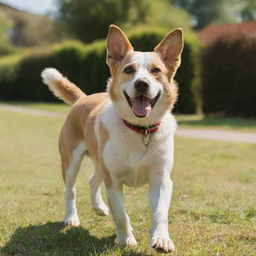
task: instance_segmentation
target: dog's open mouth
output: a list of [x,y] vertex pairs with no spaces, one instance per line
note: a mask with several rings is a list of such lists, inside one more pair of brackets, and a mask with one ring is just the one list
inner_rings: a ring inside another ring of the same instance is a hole
[[142,118],[148,116],[155,105],[161,94],[161,91],[159,91],[155,98],[151,99],[143,95],[138,96],[133,98],[129,97],[129,96],[124,90],[123,92],[127,101],[133,112],[137,117]]

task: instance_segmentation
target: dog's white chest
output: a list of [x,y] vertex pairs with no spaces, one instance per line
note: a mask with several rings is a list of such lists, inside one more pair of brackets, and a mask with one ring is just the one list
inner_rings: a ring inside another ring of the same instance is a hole
[[147,181],[148,161],[148,154],[147,149],[143,143],[141,136],[136,136],[132,138],[128,136],[117,137],[117,138],[113,138],[109,140],[104,151],[104,160],[106,164],[107,168],[109,168],[112,175],[122,183],[126,184],[128,186],[132,186],[136,187],[144,185]]
[[108,108],[105,113],[103,113],[99,121],[103,122],[109,133],[109,137],[102,153],[103,155],[104,163],[109,172],[110,172],[113,179],[130,186],[138,187],[148,183],[148,174],[160,159],[165,155],[172,155],[173,133],[175,126],[175,120],[169,115],[167,115],[160,128],[156,133],[150,134],[148,145],[145,145],[144,140],[144,134],[135,132],[136,131],[131,130],[125,126],[112,108]]

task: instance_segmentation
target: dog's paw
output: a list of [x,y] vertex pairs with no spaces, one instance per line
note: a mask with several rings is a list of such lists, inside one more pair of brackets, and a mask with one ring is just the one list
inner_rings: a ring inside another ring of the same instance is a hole
[[101,216],[105,216],[109,215],[109,208],[104,204],[99,205],[98,207],[94,208],[95,211],[97,215]]
[[135,236],[130,236],[132,237],[128,237],[126,241],[126,245],[129,246],[136,246],[137,244],[137,242],[135,238],[133,237]]
[[80,222],[78,216],[66,216],[64,219],[64,224],[68,226],[79,226],[80,224]]
[[137,244],[137,242],[134,236],[132,235],[131,235],[126,238],[117,237],[116,239],[116,243],[119,245],[126,246],[136,246]]
[[169,237],[165,238],[157,237],[153,237],[151,240],[151,244],[150,242],[151,247],[158,251],[164,252],[166,253],[173,252],[175,249],[173,242]]

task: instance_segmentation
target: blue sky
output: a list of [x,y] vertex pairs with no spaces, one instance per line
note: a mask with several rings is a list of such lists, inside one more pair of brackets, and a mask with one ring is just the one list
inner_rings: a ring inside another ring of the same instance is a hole
[[3,0],[0,2],[7,4],[8,4],[19,9],[42,15],[52,11],[56,10],[55,0]]

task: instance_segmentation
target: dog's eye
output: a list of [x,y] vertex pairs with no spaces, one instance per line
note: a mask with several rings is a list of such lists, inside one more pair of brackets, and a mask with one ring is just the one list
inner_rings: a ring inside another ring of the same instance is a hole
[[131,66],[127,66],[126,68],[125,66],[124,73],[129,74],[131,74],[135,72],[135,69]]
[[155,67],[156,68],[152,68],[151,71],[151,73],[159,73],[161,70],[160,69]]

